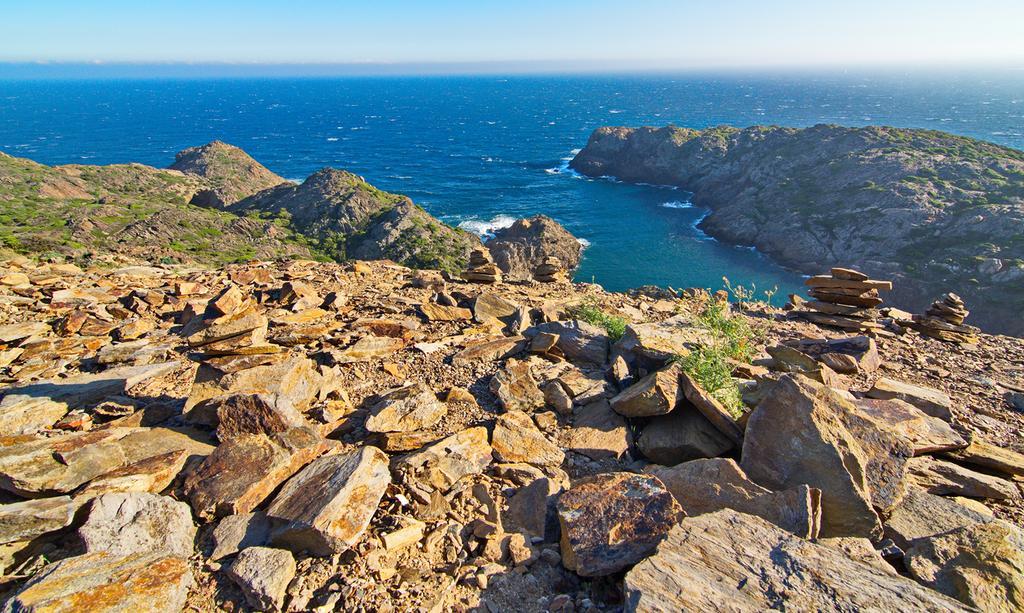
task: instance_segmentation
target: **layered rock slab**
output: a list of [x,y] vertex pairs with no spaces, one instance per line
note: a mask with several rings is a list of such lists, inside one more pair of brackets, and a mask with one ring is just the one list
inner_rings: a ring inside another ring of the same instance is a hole
[[760,518],[730,510],[685,519],[668,533],[655,555],[640,563],[625,576],[625,610],[637,612],[698,611],[756,611],[772,609],[799,610],[905,610],[966,611],[961,603],[924,587],[907,578],[896,576],[850,558],[840,550],[804,540]]
[[328,555],[344,551],[356,543],[369,524],[391,480],[387,456],[377,448],[367,446],[351,453],[324,456],[313,462],[287,482],[267,509],[267,515],[275,526],[271,538],[272,543],[296,551],[308,551],[316,555]]

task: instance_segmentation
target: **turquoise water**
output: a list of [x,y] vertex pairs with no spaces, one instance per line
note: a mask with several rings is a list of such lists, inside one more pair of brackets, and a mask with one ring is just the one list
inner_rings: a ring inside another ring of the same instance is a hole
[[706,212],[688,205],[685,191],[584,179],[565,170],[565,163],[600,125],[677,125],[698,128],[714,125],[773,124],[803,126],[824,122],[851,125],[881,124],[939,129],[1024,148],[1024,74],[973,75],[698,75],[478,77],[408,77],[297,79],[0,81],[0,151],[49,164],[139,162],[160,166],[170,165],[176,150],[218,139],[240,146],[280,175],[297,180],[326,165],[353,170],[382,189],[404,193],[441,219],[479,231],[509,223],[515,217],[543,213],[554,217],[588,245],[577,278],[620,290],[643,284],[721,288],[724,275],[734,284],[780,287],[780,296],[799,287],[800,279],[748,248],[726,245],[708,238],[695,226]]

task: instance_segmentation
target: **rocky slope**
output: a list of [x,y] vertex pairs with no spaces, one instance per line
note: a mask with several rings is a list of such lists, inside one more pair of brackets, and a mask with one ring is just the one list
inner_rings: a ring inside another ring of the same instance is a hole
[[407,197],[378,190],[362,178],[347,172],[325,167],[297,185],[287,184],[256,194],[233,205],[230,209],[240,214],[287,215],[291,227],[311,239],[321,251],[335,259],[391,259],[417,267],[438,268],[454,272],[463,268],[468,260],[469,251],[481,243],[476,236],[441,222],[416,205]]
[[[0,263],[0,429],[0,586],[5,610],[183,610],[662,611],[722,609],[1015,610],[1024,603],[1024,554],[1020,412],[1024,407],[1024,340],[980,333],[976,343],[946,344],[899,325],[896,311],[874,308],[868,335],[850,336],[806,322],[799,314],[756,304],[730,305],[700,290],[609,293],[588,284],[520,282],[482,285],[385,261],[339,264],[297,260],[199,268],[176,265],[100,268],[14,257]],[[750,360],[727,363],[726,379],[743,389],[743,406],[726,408],[700,386],[690,358],[709,355],[722,331]],[[828,287],[883,284],[831,278]]]
[[[338,260],[387,258],[415,267],[437,268],[453,272],[463,269],[471,249],[480,245],[478,237],[440,222],[405,196],[383,192],[351,173],[327,167],[299,184],[288,183],[235,147],[219,142],[180,151],[170,169],[158,169],[138,164],[99,166],[74,165],[50,167],[0,153],[0,245],[22,253],[147,260],[152,263],[172,261],[213,265],[256,258],[313,257]],[[550,219],[544,225],[546,236],[557,230],[562,241],[572,236]],[[525,247],[543,255],[553,243],[549,238],[537,236],[538,248]]]
[[623,180],[679,186],[693,193],[693,202],[712,211],[700,226],[710,234],[736,244],[752,245],[786,265],[808,274],[833,265],[853,264],[872,275],[898,280],[898,300],[906,307],[919,310],[949,289],[968,297],[980,325],[994,331],[1024,335],[1024,235],[1024,152],[942,132],[881,127],[850,128],[822,125],[804,129],[759,126],[743,129],[720,127],[700,131],[681,128],[599,128],[570,166],[587,176],[613,176]]

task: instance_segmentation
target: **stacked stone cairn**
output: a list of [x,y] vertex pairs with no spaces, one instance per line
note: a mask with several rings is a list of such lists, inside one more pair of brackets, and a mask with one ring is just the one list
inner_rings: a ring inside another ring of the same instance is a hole
[[969,314],[962,299],[955,293],[946,293],[943,297],[933,303],[926,311],[924,315],[914,315],[911,327],[926,336],[949,342],[962,343],[978,343],[978,328],[963,323]]
[[879,314],[877,307],[884,301],[879,296],[879,291],[890,291],[893,284],[889,281],[870,280],[868,276],[858,271],[844,268],[832,268],[829,275],[817,275],[806,280],[804,284],[810,287],[808,293],[813,299],[802,304],[802,310],[798,311],[800,316],[816,324],[863,332],[874,332],[884,327],[877,321]]
[[484,248],[477,248],[472,250],[468,267],[462,276],[466,280],[475,283],[495,284],[501,282],[501,271],[494,262],[488,251]]
[[548,256],[544,259],[534,272],[534,277],[538,282],[547,283],[568,283],[569,279],[568,274],[557,257]]

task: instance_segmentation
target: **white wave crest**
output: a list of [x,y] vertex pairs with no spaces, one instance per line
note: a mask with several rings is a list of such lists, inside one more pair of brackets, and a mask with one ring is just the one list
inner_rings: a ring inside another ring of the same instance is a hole
[[671,201],[667,202],[662,202],[659,206],[666,208],[675,209],[683,209],[692,208],[693,204],[689,202],[685,201]]
[[578,238],[577,236],[577,240],[584,250],[591,246],[592,242],[584,238]]
[[481,237],[492,237],[497,230],[509,227],[515,223],[516,218],[509,215],[501,214],[489,220],[482,220],[475,218],[465,220],[459,223],[458,227],[474,233]]

